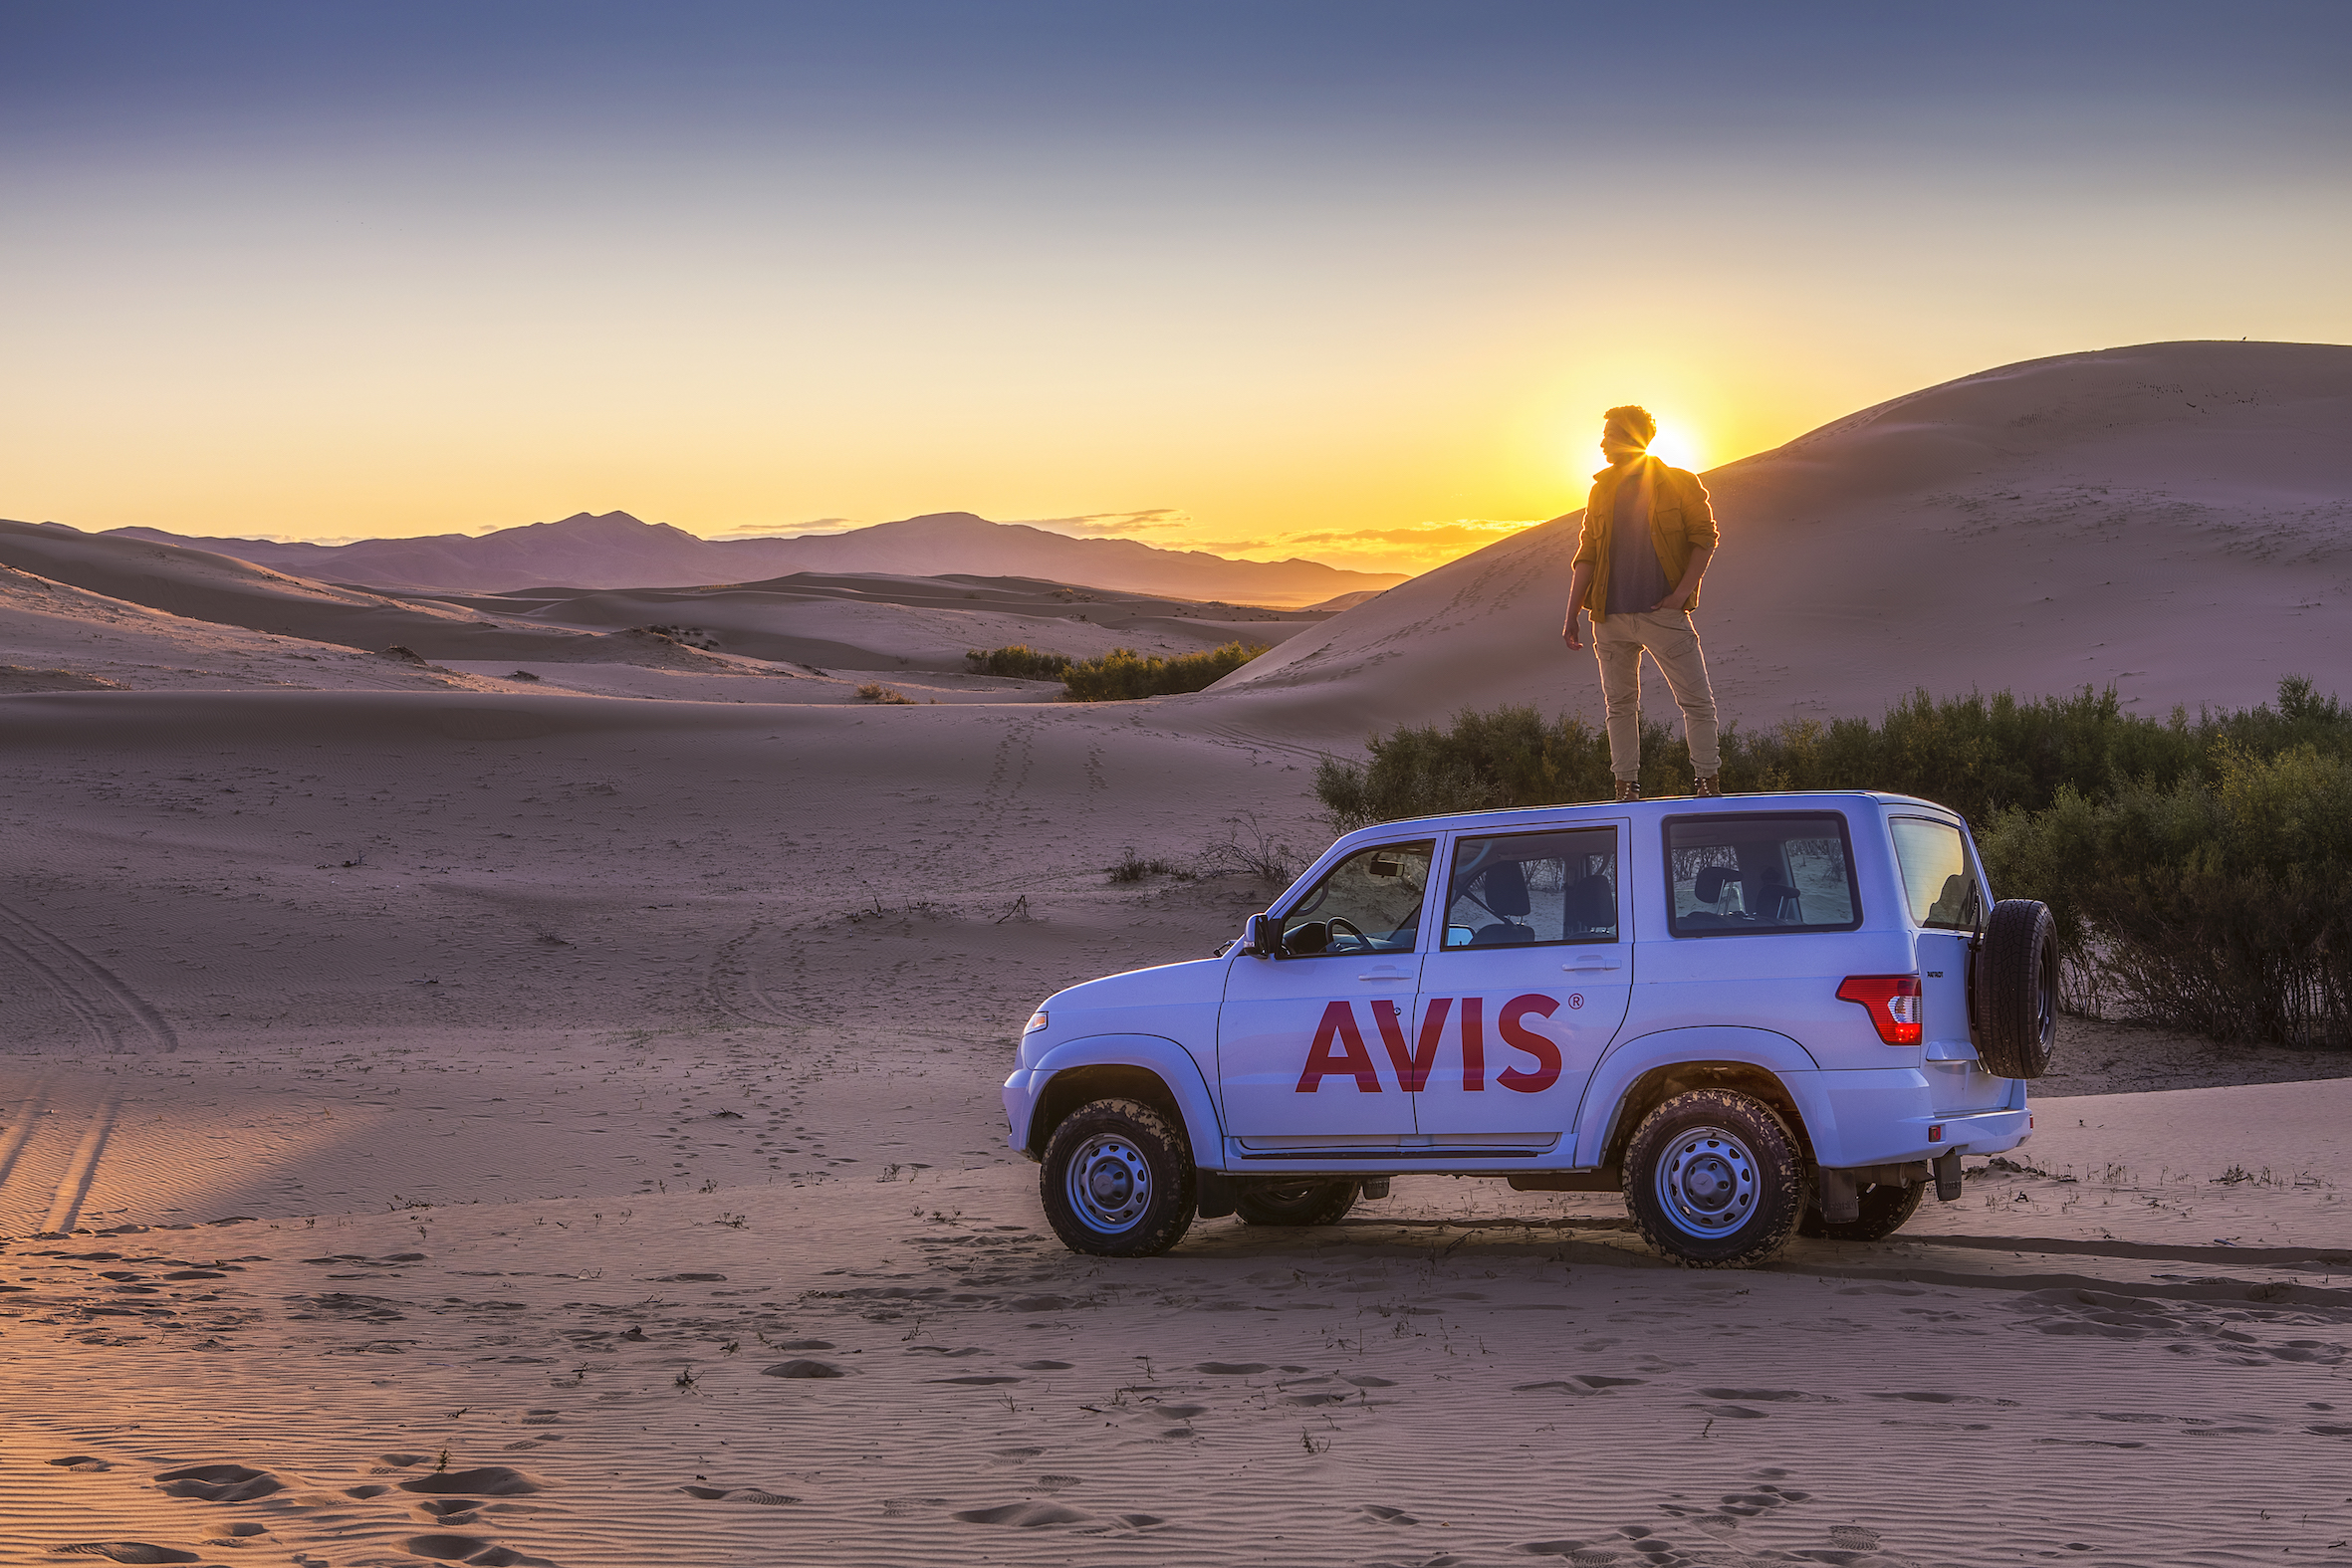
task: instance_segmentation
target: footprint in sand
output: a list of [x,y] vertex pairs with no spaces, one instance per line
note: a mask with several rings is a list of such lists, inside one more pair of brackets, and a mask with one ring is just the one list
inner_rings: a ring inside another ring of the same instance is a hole
[[424,1494],[460,1494],[480,1496],[508,1496],[534,1493],[541,1489],[541,1483],[520,1472],[505,1466],[490,1465],[458,1470],[429,1472],[397,1483],[400,1490]]
[[97,1557],[123,1564],[167,1564],[194,1563],[200,1560],[198,1554],[142,1542],[118,1541],[68,1544],[50,1549],[56,1555]]
[[1084,1521],[1088,1516],[1080,1511],[1046,1502],[1021,1502],[994,1507],[958,1511],[952,1516],[962,1522],[1013,1526],[1019,1528],[1039,1528]]
[[1844,1550],[1869,1551],[1877,1549],[1882,1539],[1880,1533],[1866,1527],[1847,1525],[1831,1526],[1829,1533],[1831,1546]]
[[686,1484],[675,1489],[700,1500],[713,1501],[725,1500],[733,1502],[775,1506],[798,1504],[801,1500],[796,1496],[772,1492],[762,1488],[723,1488],[704,1485]]
[[411,1537],[399,1543],[402,1549],[412,1555],[430,1560],[460,1562],[475,1568],[552,1568],[547,1559],[531,1557],[481,1538],[450,1534],[430,1534]]
[[59,1457],[44,1461],[49,1465],[79,1472],[91,1472],[102,1471],[112,1468],[108,1462],[93,1456],[77,1455]]
[[1261,1374],[1274,1370],[1269,1364],[1257,1363],[1232,1363],[1211,1361],[1199,1364],[1193,1369],[1201,1373],[1214,1376],[1249,1376]]
[[837,1379],[847,1375],[842,1369],[829,1363],[809,1359],[794,1359],[764,1368],[760,1375],[788,1379]]
[[241,1502],[254,1500],[282,1490],[285,1483],[270,1472],[232,1463],[221,1463],[185,1467],[160,1473],[154,1478],[165,1495],[215,1502]]
[[949,1499],[941,1498],[892,1498],[883,1500],[882,1506],[884,1518],[901,1518],[912,1517],[927,1511],[945,1507]]
[[1018,1364],[1021,1370],[1034,1372],[1047,1371],[1069,1370],[1073,1364],[1055,1360],[1038,1360]]
[[996,1375],[969,1375],[938,1379],[931,1379],[925,1381],[935,1385],[989,1386],[1016,1383],[1023,1380],[1018,1376],[1000,1374]]
[[1390,1505],[1358,1505],[1358,1512],[1374,1523],[1396,1526],[1414,1526],[1420,1523],[1418,1517],[1402,1509]]

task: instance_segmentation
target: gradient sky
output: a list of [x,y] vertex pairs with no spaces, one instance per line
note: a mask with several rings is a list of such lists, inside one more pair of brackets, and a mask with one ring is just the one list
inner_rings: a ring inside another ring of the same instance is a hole
[[617,508],[713,537],[836,527],[947,509],[1256,557],[1414,570],[1580,504],[1601,407],[1641,400],[1666,422],[1660,450],[1701,468],[1763,449],[1869,403],[2007,360],[2187,336],[2352,341],[2352,4],[1717,5],[1441,4],[909,5],[0,3],[0,517],[307,540],[469,531]]

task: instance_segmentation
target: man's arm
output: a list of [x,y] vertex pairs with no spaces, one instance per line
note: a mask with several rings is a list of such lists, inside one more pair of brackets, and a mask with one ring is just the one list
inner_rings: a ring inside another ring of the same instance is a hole
[[1685,608],[1698,590],[1705,570],[1716,549],[1711,544],[1694,548],[1681,580],[1653,607],[1653,611],[1679,611]]
[[1653,607],[1653,611],[1680,611],[1686,609],[1698,592],[1703,575],[1720,541],[1720,532],[1714,517],[1709,494],[1697,477],[1676,471],[1675,482],[1683,492],[1682,507],[1685,533],[1691,552],[1684,573],[1668,594]]
[[1572,650],[1580,649],[1583,645],[1578,636],[1579,618],[1589,592],[1594,572],[1593,566],[1589,560],[1579,560],[1574,563],[1562,634],[1566,647]]

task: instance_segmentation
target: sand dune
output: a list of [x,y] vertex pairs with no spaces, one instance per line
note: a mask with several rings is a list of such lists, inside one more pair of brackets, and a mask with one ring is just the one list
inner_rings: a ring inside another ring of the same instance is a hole
[[[1725,537],[1697,613],[1724,713],[1753,727],[1791,717],[1874,716],[1908,691],[2052,693],[2111,683],[2142,712],[2266,700],[2283,674],[2313,675],[2324,690],[2352,687],[2343,631],[2352,589],[2352,347],[2189,341],[2064,356],[1987,371],[1866,410],[1769,452],[1707,473]],[[1599,695],[1589,653],[1569,655],[1556,635],[1581,514],[1576,512],[1427,573],[1298,638],[1219,685],[1237,724],[1337,738],[1511,701],[1597,719]]]
[[929,574],[951,573],[1016,574],[1101,588],[1297,607],[1356,591],[1376,591],[1402,579],[1401,574],[1352,571],[1298,559],[1275,562],[1235,560],[1200,552],[1160,550],[1132,540],[1080,539],[1026,525],[995,523],[968,513],[933,514],[839,533],[714,542],[615,512],[496,531],[487,535],[365,541],[340,546],[187,538],[148,528],[109,530],[110,536],[210,550],[306,576],[402,588],[493,591],[560,583],[602,587],[737,582],[799,572]]
[[1288,611],[1077,587],[1035,579],[952,575],[936,577],[802,573],[765,581],[680,589],[537,589],[454,601],[500,613],[524,613],[573,626],[685,625],[697,633],[697,644],[753,657],[863,670],[909,669],[962,674],[967,651],[1023,644],[1076,658],[1096,657],[1120,645],[1160,655],[1189,653],[1237,640],[1271,645],[1328,618],[1327,612]]

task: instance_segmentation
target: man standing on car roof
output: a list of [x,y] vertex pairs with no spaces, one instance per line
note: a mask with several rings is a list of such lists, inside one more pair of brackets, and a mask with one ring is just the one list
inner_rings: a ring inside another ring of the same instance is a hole
[[1605,701],[1610,761],[1619,802],[1640,798],[1640,661],[1645,649],[1658,665],[1683,715],[1697,796],[1718,796],[1720,761],[1717,711],[1700,643],[1690,614],[1720,538],[1707,492],[1697,477],[1647,454],[1657,423],[1645,408],[1628,404],[1607,410],[1600,448],[1611,466],[1594,476],[1575,557],[1562,636],[1568,649],[1579,649],[1578,615],[1589,607],[1594,650]]

